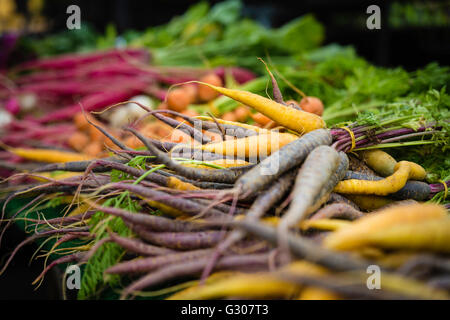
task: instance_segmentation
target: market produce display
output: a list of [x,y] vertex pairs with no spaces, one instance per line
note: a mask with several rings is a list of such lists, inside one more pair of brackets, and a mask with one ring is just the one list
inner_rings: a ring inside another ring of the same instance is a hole
[[[357,55],[352,48],[335,45],[321,46],[325,34],[320,23],[307,14],[277,29],[269,29],[240,16],[241,2],[230,0],[211,7],[202,2],[165,25],[122,35],[126,48],[117,48],[115,30],[88,42],[61,52],[45,46],[45,39],[28,43],[29,48],[41,48],[36,59],[15,66],[0,73],[0,200],[2,204],[0,246],[5,231],[16,223],[28,236],[0,265],[0,277],[22,247],[35,241],[40,246],[33,259],[44,259],[46,267],[32,285],[39,286],[52,268],[80,265],[82,277],[77,299],[155,299],[449,299],[450,224],[448,194],[450,183],[449,142],[450,68],[433,63],[417,71],[376,67]],[[367,286],[368,268],[375,265],[381,270],[382,289],[370,291]]]

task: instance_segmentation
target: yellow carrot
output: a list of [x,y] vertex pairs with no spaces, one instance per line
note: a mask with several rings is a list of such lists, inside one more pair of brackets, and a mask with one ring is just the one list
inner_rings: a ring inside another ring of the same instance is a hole
[[398,268],[403,265],[416,254],[412,251],[399,251],[401,252],[396,252],[388,254],[385,254],[379,257],[377,257],[377,263],[387,268],[395,269]]
[[385,197],[373,195],[359,195],[347,194],[346,197],[353,202],[360,208],[364,210],[371,211],[376,210],[385,206],[393,203],[395,201],[393,200]]
[[200,190],[200,188],[190,183],[182,181],[179,179],[175,177],[169,177],[167,181],[167,186],[170,188],[178,190]]
[[86,203],[82,203],[76,207],[67,215],[68,217],[73,216],[74,216],[85,213],[91,208],[90,204]]
[[189,290],[179,292],[167,299],[170,300],[188,300],[211,299],[226,297],[263,298],[276,297],[286,298],[291,296],[299,290],[300,286],[284,280],[278,279],[274,276],[267,273],[258,273],[256,274],[241,274],[211,283],[196,287],[195,290],[193,288]]
[[65,162],[80,161],[89,160],[93,158],[83,154],[71,152],[55,150],[45,149],[35,149],[19,148],[15,148],[7,147],[6,149],[10,152],[25,159],[30,160],[42,162],[53,163]]
[[450,218],[443,218],[445,219],[421,222],[420,224],[409,224],[399,225],[380,232],[372,233],[368,235],[368,241],[380,247],[387,248],[396,248],[420,250],[426,250],[438,252],[450,253]]
[[318,219],[316,220],[306,220],[301,223],[301,228],[304,230],[310,229],[327,230],[333,231],[338,230],[350,224],[351,222],[343,220],[337,219]]
[[365,180],[352,179],[340,181],[333,190],[338,193],[351,194],[368,194],[384,196],[396,192],[405,186],[408,179],[417,180],[422,180],[426,177],[426,172],[420,165],[407,161],[400,161],[395,165],[393,174],[382,180],[373,181]]
[[339,296],[331,291],[316,287],[305,287],[301,292],[297,299],[298,300],[339,300],[340,298]]
[[[51,172],[41,172],[43,173],[39,173],[39,176],[50,178],[55,180],[59,180],[76,176],[80,175],[80,173],[78,172],[57,172],[59,173]],[[31,176],[29,177],[35,180],[44,182],[48,181],[48,180],[35,176]]]
[[268,134],[263,134],[237,139],[233,139],[215,143],[205,144],[194,148],[209,152],[220,154],[227,156],[234,156],[252,158],[267,156],[276,151],[285,145],[299,138],[298,136],[288,133],[272,132]]
[[303,134],[318,129],[327,127],[325,121],[320,117],[314,114],[292,108],[276,102],[272,100],[250,92],[233,89],[229,89],[215,86],[210,84],[196,81],[197,83],[208,86],[216,91],[237,101],[252,108],[268,117],[275,122],[298,133]]
[[[305,230],[313,228],[313,229],[324,230],[333,230],[331,231],[337,230],[351,223],[351,222],[343,220],[337,219],[318,219],[316,220],[305,220],[298,223],[296,227]],[[261,222],[268,224],[275,227],[279,224],[281,218],[274,216],[267,217],[261,218]],[[236,216],[235,220],[239,220],[246,216]]]
[[155,208],[170,216],[174,217],[178,217],[183,215],[184,213],[181,211],[177,209],[173,208],[169,206],[156,201],[143,199],[150,205],[150,206]]
[[367,246],[377,246],[385,248],[426,249],[439,251],[450,252],[450,221],[447,215],[445,207],[434,204],[414,204],[408,205],[394,206],[363,217],[347,226],[340,229],[332,233],[325,239],[324,244],[326,247],[337,250],[348,250],[360,248]]
[[370,150],[362,151],[360,153],[365,163],[376,172],[381,175],[386,177],[394,173],[394,169],[398,162],[391,156],[387,153],[381,150],[377,149]]

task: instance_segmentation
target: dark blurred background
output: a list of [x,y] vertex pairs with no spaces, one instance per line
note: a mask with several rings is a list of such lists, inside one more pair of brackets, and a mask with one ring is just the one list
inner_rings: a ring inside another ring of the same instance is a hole
[[[244,15],[253,18],[270,27],[277,27],[296,17],[312,12],[326,27],[326,43],[350,44],[355,46],[358,53],[373,63],[383,66],[402,66],[409,70],[421,67],[431,61],[436,61],[447,65],[450,55],[450,1],[428,0],[391,1],[359,0],[308,0],[286,1],[244,0]],[[88,22],[102,33],[109,23],[113,23],[119,32],[130,29],[143,30],[147,27],[168,22],[173,16],[183,14],[189,6],[198,1],[186,0],[148,0],[44,0],[43,16],[48,17],[50,33],[66,29],[66,8],[73,3],[81,7],[81,18],[83,22]],[[366,29],[367,7],[374,4],[381,8],[382,26],[380,30],[370,30]],[[27,12],[27,0],[16,0],[18,11]],[[208,1],[213,4],[221,1]]]

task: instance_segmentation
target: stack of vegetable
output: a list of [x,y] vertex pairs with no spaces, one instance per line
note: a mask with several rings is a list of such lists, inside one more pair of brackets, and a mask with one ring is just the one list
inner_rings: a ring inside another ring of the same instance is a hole
[[[275,101],[249,92],[197,82],[256,110],[278,124],[283,129],[266,129],[238,122],[191,117],[171,111],[156,112],[137,102],[149,115],[174,114],[185,120],[175,126],[193,137],[195,144],[173,144],[147,138],[131,126],[124,129],[138,138],[146,148],[139,151],[131,149],[92,121],[86,120],[115,144],[114,156],[108,159],[49,164],[24,175],[47,181],[9,194],[4,207],[15,197],[33,194],[35,199],[16,214],[15,219],[24,219],[36,226],[36,233],[24,242],[43,237],[56,237],[57,241],[46,255],[56,252],[71,252],[52,262],[35,281],[40,281],[53,265],[75,261],[85,265],[79,298],[92,298],[106,284],[116,288],[125,282],[120,297],[125,298],[175,278],[198,277],[205,286],[196,286],[197,282],[176,286],[176,290],[187,287],[172,298],[264,297],[293,298],[337,298],[352,297],[391,298],[447,298],[445,257],[440,255],[448,252],[449,220],[445,206],[416,203],[447,189],[449,181],[431,185],[424,182],[427,171],[415,162],[396,160],[381,150],[365,151],[355,157],[338,150],[350,151],[356,146],[357,132],[369,132],[367,123],[360,119],[346,129],[352,144],[351,150],[342,148],[343,134],[337,128],[329,130],[321,117],[284,102],[276,81],[272,77]],[[62,217],[40,220],[18,215],[24,210],[56,196],[70,203]],[[383,289],[376,294],[364,287],[366,267],[376,264],[382,268]],[[424,130],[440,131],[439,139],[421,141],[436,146],[448,140],[448,132],[437,118],[425,123]],[[55,170],[82,173],[58,181],[39,174]],[[223,141],[213,143],[205,133],[213,128],[222,133]],[[61,251],[57,249],[63,242],[80,239],[83,244]],[[405,139],[404,132],[380,127],[400,139]],[[416,266],[421,268],[420,278],[413,277]],[[3,267],[3,272],[14,256],[14,252]],[[373,145],[378,142],[374,139],[367,143]],[[397,124],[406,120],[399,116]],[[351,255],[338,251],[352,251]]]
[[[34,282],[38,286],[52,267],[76,263],[83,267],[79,299],[101,298],[109,292],[114,298],[153,297],[176,299],[255,298],[310,299],[368,298],[373,299],[446,299],[450,297],[449,277],[450,227],[448,194],[450,167],[448,161],[450,97],[445,89],[450,80],[449,69],[432,64],[415,72],[374,67],[347,48],[332,45],[318,49],[285,51],[275,40],[266,64],[254,55],[248,58],[233,54],[225,17],[217,14],[217,8],[236,10],[238,2],[230,1],[208,12],[200,5],[164,28],[149,29],[147,37],[132,39],[149,45],[157,61],[166,52],[173,54],[172,64],[194,64],[189,50],[199,49],[209,59],[216,60],[213,44],[220,40],[237,62],[264,76],[256,78],[244,68],[181,68],[146,65],[145,51],[132,49],[103,52],[99,67],[92,75],[97,54],[55,58],[24,65],[13,74],[20,75],[1,97],[11,106],[33,87],[45,99],[43,82],[30,84],[26,79],[48,77],[54,80],[52,90],[67,90],[67,96],[53,95],[46,115],[24,115],[26,119],[10,123],[2,140],[3,156],[10,160],[8,178],[2,181],[2,234],[13,223],[23,224],[30,236],[14,250],[0,269],[2,275],[19,249],[28,243],[38,241],[47,266]],[[122,82],[128,97],[120,97],[97,104],[83,101],[83,94],[95,94],[98,87],[116,93]],[[368,290],[367,277],[374,266],[381,270],[381,290]],[[78,74],[80,60],[91,65],[85,69],[92,81],[87,87]],[[181,33],[183,42],[199,45],[183,49],[166,39]],[[76,88],[55,79],[64,75],[79,84]],[[54,69],[22,74],[25,69],[44,68],[47,61]],[[70,150],[49,150],[62,140]],[[269,31],[255,43],[258,51],[261,39],[284,31]],[[28,201],[17,210],[11,209],[18,198]],[[40,149],[31,149],[30,138],[39,139]],[[226,28],[215,36],[212,27]],[[68,108],[56,109],[60,103],[68,103]],[[12,161],[33,160],[12,166]],[[57,216],[43,213],[53,208]],[[63,121],[73,117],[72,124]]]

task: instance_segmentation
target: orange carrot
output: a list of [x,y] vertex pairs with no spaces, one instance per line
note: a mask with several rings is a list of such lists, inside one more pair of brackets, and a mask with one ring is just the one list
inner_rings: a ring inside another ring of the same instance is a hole
[[175,111],[180,112],[184,111],[188,107],[191,102],[191,98],[188,92],[182,88],[177,88],[175,89],[170,91],[167,96],[167,102],[168,108]]
[[237,120],[237,121],[242,122],[248,121],[247,120],[250,115],[250,112],[246,106],[240,105],[242,106],[238,106],[234,111],[235,116]]
[[229,121],[236,121],[237,119],[234,113],[232,112],[228,112],[224,114],[220,117],[224,120]]
[[[208,86],[203,85],[199,85],[198,90],[198,96],[200,100],[205,102],[208,101],[212,100],[218,96],[218,93],[212,88]],[[215,74],[209,74],[204,76],[200,79],[200,83],[202,82],[210,85],[215,86],[221,87],[223,84],[221,78],[219,77]]]
[[185,84],[187,85],[183,85],[182,88],[188,94],[190,103],[194,103],[197,101],[198,95],[198,88],[196,85],[190,84]]
[[76,132],[71,135],[71,136],[67,141],[68,145],[73,149],[79,152],[84,149],[85,146],[89,143],[89,139],[87,135],[85,133],[81,132]]
[[259,113],[251,114],[252,119],[255,121],[255,122],[264,127],[265,126],[271,123],[272,121],[271,119],[261,113],[257,112]]
[[300,108],[305,111],[311,113],[321,116],[322,116],[324,109],[323,103],[322,102],[319,98],[310,96],[308,96],[301,99],[300,104]]
[[84,153],[89,156],[96,158],[98,158],[102,156],[102,149],[103,151],[102,145],[101,143],[97,141],[94,141],[90,143],[84,148]]

